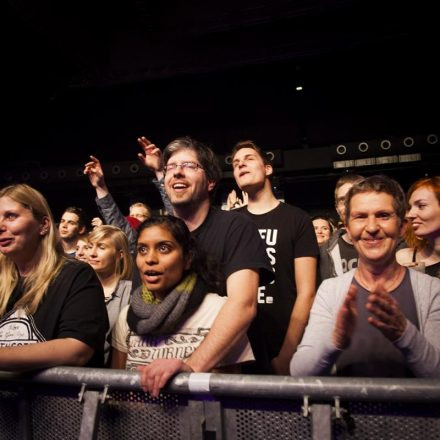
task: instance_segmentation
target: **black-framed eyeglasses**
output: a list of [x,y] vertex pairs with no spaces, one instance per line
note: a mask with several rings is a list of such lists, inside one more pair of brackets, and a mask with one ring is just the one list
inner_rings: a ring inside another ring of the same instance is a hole
[[168,163],[164,168],[164,173],[175,170],[179,167],[182,169],[194,172],[198,171],[196,170],[198,169],[203,170],[203,168],[198,164],[194,162],[188,161],[184,162],[178,163]]

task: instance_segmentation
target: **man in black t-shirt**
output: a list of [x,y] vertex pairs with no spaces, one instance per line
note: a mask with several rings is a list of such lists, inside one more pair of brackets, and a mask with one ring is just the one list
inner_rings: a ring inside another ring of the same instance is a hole
[[175,364],[164,369],[152,366],[144,367],[141,378],[144,387],[149,390],[149,383],[160,377],[161,383],[165,383],[167,378],[179,371],[208,371],[218,364],[221,360],[246,331],[256,314],[257,292],[258,286],[272,281],[273,274],[255,225],[242,214],[222,211],[211,207],[210,197],[222,175],[216,156],[212,150],[199,142],[187,137],[173,140],[164,150],[163,159],[164,168],[160,168],[161,152],[145,138],[140,138],[144,154],[141,158],[145,165],[156,172],[156,176],[160,179],[163,170],[164,187],[173,209],[173,214],[182,219],[197,240],[201,248],[219,264],[224,277],[224,292],[228,298],[216,319],[208,335],[200,346],[185,363]]
[[340,219],[342,227],[333,234],[327,242],[320,246],[320,254],[319,267],[320,281],[341,275],[346,272],[357,267],[358,259],[357,253],[343,225],[345,224],[345,196],[353,185],[363,180],[363,177],[359,175],[348,174],[343,176],[337,181],[335,189],[335,207]]
[[[256,333],[260,333],[259,339],[250,337],[258,361],[258,354],[264,359],[264,350],[269,360],[272,371],[278,374],[289,374],[289,362],[299,343],[308,320],[309,312],[314,298],[318,249],[316,238],[310,217],[301,209],[281,202],[275,197],[270,180],[273,168],[265,154],[251,140],[237,143],[232,153],[232,161],[234,176],[239,187],[248,194],[248,205],[241,209],[256,225],[265,244],[267,253],[275,273],[275,282],[259,288],[257,320],[254,325]],[[268,367],[261,363],[257,365],[262,373]]]

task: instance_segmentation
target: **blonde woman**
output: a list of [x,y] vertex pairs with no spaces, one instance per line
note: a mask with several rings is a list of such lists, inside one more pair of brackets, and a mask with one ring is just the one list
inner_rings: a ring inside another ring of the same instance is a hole
[[[122,308],[129,304],[132,283],[131,279],[133,271],[133,264],[129,249],[128,241],[124,232],[117,227],[109,225],[103,225],[96,228],[88,235],[87,254],[87,260],[90,265],[95,270],[104,291],[104,295],[109,321],[109,330],[107,334],[108,339]],[[105,348],[105,358],[107,363],[110,350],[110,343],[106,339]]]
[[23,370],[61,365],[84,366],[102,366],[104,340],[108,325],[101,287],[95,274],[88,265],[65,257],[48,204],[43,195],[25,183],[5,187],[0,192],[0,370]]

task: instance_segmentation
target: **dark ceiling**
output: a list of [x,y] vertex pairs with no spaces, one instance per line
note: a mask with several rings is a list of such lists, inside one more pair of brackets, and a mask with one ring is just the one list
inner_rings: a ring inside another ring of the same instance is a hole
[[[189,134],[210,144],[218,154],[225,154],[237,140],[252,138],[266,148],[285,150],[323,147],[342,142],[376,139],[386,136],[414,136],[440,132],[437,106],[439,101],[438,32],[437,16],[431,3],[386,1],[348,1],[226,0],[221,2],[167,0],[152,2],[144,0],[95,0],[58,1],[10,0],[1,4],[2,54],[3,153],[2,170],[31,166],[80,166],[94,153],[104,162],[133,160],[138,152],[136,138],[142,134],[162,145],[174,137]],[[303,92],[295,91],[298,84],[303,86]]]

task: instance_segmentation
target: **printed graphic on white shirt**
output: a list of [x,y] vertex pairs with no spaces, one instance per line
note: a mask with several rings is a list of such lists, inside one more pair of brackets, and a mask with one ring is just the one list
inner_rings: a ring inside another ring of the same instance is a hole
[[128,343],[129,349],[127,356],[126,370],[136,370],[137,366],[141,365],[145,365],[150,363],[157,359],[169,359],[173,358],[184,359],[188,359],[201,343],[209,331],[209,328],[198,328],[196,332],[192,333],[179,333],[171,335],[164,335],[156,337],[151,336],[141,337],[131,332],[128,337],[129,339]]
[[26,345],[37,343],[46,341],[45,339],[38,330],[32,316],[28,316],[22,309],[18,310],[12,310],[0,320],[0,347],[8,347]]
[[[157,359],[166,359],[175,358],[184,360],[190,357],[203,341],[222,307],[226,301],[225,297],[209,293],[205,297],[198,309],[172,334],[156,336],[152,335],[138,336],[128,328],[127,317],[128,306],[122,309],[112,335],[112,346],[122,353],[127,353],[126,369],[135,370],[138,365],[146,365]],[[246,335],[242,336],[217,366],[231,365],[254,360],[253,353]]]

